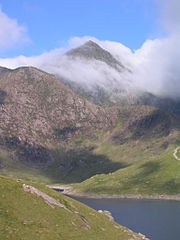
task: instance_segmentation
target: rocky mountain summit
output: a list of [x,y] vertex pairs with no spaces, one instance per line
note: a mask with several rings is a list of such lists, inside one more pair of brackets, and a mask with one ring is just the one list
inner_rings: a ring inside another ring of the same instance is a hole
[[107,51],[101,47],[96,43],[91,40],[90,40],[86,42],[86,43],[79,47],[72,49],[65,54],[68,56],[74,58],[82,58],[91,60],[95,60],[103,62],[113,68],[119,72],[123,71],[126,67],[121,63],[113,56]]
[[[115,58],[111,53],[104,49],[96,43],[90,40],[84,44],[79,47],[73,49],[69,51],[65,54],[71,62],[74,61],[74,64],[77,64],[78,71],[79,77],[86,67],[88,75],[88,69],[90,69],[93,65],[93,69],[96,68],[96,74],[92,74],[91,78],[88,78],[89,82],[75,80],[70,77],[60,79],[64,82],[64,83],[73,89],[78,95],[82,96],[99,105],[110,105],[108,106],[116,105],[120,106],[139,105],[148,105],[156,107],[176,114],[180,114],[180,99],[173,99],[168,97],[158,96],[149,92],[143,91],[133,84],[133,71],[128,65],[128,67],[124,64],[122,64],[120,60]],[[101,64],[105,64],[99,67],[100,62]],[[73,67],[70,71],[74,71]],[[81,64],[83,60],[83,66]],[[93,79],[97,77],[98,75],[97,79]]]
[[[131,70],[121,62],[114,56],[109,52],[100,46],[96,43],[90,40],[84,44],[65,53],[60,62],[61,64],[54,65],[54,69],[51,65],[50,69],[53,73],[55,71],[57,75],[61,77],[61,81],[65,84],[72,88],[78,95],[86,98],[96,104],[103,105],[112,105],[120,100],[118,99],[122,97],[122,101],[126,101],[128,95],[129,102],[134,94],[131,90]],[[63,67],[65,63],[66,68]],[[74,79],[72,75],[76,77]],[[67,73],[67,69],[69,70]]]

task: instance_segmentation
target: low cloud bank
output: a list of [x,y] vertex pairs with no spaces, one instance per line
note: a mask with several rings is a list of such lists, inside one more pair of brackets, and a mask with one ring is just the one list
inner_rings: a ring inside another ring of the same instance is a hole
[[[157,95],[175,98],[180,98],[180,50],[179,46],[180,38],[180,34],[174,34],[166,38],[146,41],[141,48],[133,52],[128,48],[117,42],[105,41],[101,41],[92,37],[76,38],[71,39],[67,49],[57,49],[35,57],[27,57],[21,56],[11,59],[0,59],[0,65],[11,68],[15,68],[21,66],[34,66],[51,73],[57,74],[62,77],[77,82],[90,89],[96,84],[108,90],[110,88],[125,88],[130,91],[135,88],[135,89],[139,88],[143,91],[147,91]],[[84,43],[90,39],[91,39],[108,51],[120,61],[125,66],[132,70],[132,73],[127,73],[127,71],[122,72],[121,74],[116,71],[104,63],[95,61],[88,61],[81,59],[74,61],[63,55],[65,51],[72,47],[78,46]]]
[[[160,6],[162,23],[166,31],[166,37],[146,41],[140,49],[133,51],[120,43],[109,41],[102,41],[88,36],[80,38],[76,37],[69,40],[68,48],[64,49],[56,49],[38,56],[32,57],[26,57],[22,56],[12,59],[0,59],[0,65],[11,68],[15,68],[21,66],[34,66],[42,69],[48,72],[56,74],[66,79],[82,84],[83,87],[90,89],[97,85],[108,91],[112,92],[111,89],[124,89],[131,92],[138,89],[142,91],[147,91],[162,97],[180,98],[180,49],[179,45],[180,39],[180,17],[179,13],[180,9],[180,4],[179,0],[155,0]],[[114,69],[102,62],[94,60],[77,59],[73,60],[63,55],[67,50],[74,48],[83,44],[90,39],[94,41],[103,48],[108,51],[126,67],[132,71],[132,73],[125,71],[119,73]]]

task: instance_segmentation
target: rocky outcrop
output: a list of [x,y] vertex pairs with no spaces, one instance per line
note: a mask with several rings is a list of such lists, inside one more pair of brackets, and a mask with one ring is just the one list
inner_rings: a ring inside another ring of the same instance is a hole
[[37,195],[37,196],[42,198],[47,204],[53,208],[55,207],[53,206],[57,206],[66,210],[68,211],[70,210],[66,208],[65,205],[64,205],[54,198],[49,196],[49,195],[41,191],[36,188],[29,185],[23,184],[23,190],[26,192],[28,192],[32,194]]
[[113,216],[112,215],[110,211],[104,210],[98,210],[99,213],[106,215],[109,219],[110,221],[114,222],[115,221]]

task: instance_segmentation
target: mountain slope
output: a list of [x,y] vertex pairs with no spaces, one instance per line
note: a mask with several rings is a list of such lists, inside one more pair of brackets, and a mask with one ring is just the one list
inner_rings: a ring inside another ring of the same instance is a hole
[[46,188],[46,187],[30,183],[29,184],[19,181],[12,180],[8,178],[0,177],[0,190],[1,194],[0,203],[0,239],[7,240],[42,240],[46,239],[53,240],[59,239],[63,240],[80,239],[78,240],[89,239],[115,239],[113,240],[119,239],[126,240],[135,239],[139,240],[144,239],[141,235],[136,234],[112,221],[106,216],[74,200]]
[[[28,67],[4,71],[0,75],[0,98],[1,102],[0,109],[1,113],[0,118],[0,171],[6,173],[6,169],[13,174],[17,172],[21,175],[25,169],[30,169],[30,179],[35,172],[48,178],[56,179],[75,178],[78,182],[78,174],[71,178],[71,171],[80,167],[85,168],[83,179],[97,173],[106,172],[118,169],[119,164],[113,164],[104,156],[100,157],[101,161],[91,153],[91,149],[85,147],[80,144],[77,146],[72,144],[78,137],[83,136],[90,139],[96,137],[95,131],[106,131],[116,125],[118,119],[119,111],[117,108],[103,108],[95,105],[79,97],[71,90],[63,84],[54,76],[34,68]],[[90,167],[90,171],[83,163],[87,163]],[[104,164],[103,169],[102,167],[102,161]]]
[[[94,195],[104,194],[107,195],[149,195],[147,196],[168,195],[179,196],[180,192],[180,175],[179,177],[180,166],[179,162],[173,157],[173,153],[177,145],[174,145],[174,147],[170,147],[163,152],[158,156],[145,159],[135,163],[126,168],[119,170],[115,172],[110,175],[97,175],[93,178],[87,180],[79,184],[75,187],[76,192],[84,193],[88,193]],[[142,148],[141,144],[139,148]],[[138,153],[141,154],[140,150]],[[130,149],[131,153],[133,151]]]
[[166,113],[156,110],[148,113],[147,109],[142,117],[138,116],[141,113],[138,111],[136,117],[131,106],[131,114],[123,124],[113,130],[110,134],[106,135],[103,141],[97,143],[96,154],[103,154],[105,155],[114,162],[126,163],[126,167],[120,169],[108,174],[99,174],[79,184],[73,186],[75,192],[96,195],[106,194],[109,195],[157,195],[180,195],[180,177],[179,173],[180,169],[180,163],[174,156],[174,152],[180,144],[180,123],[179,118],[171,118],[170,114],[166,117]]
[[113,162],[118,162],[125,166],[119,170],[106,174],[100,174],[92,177],[79,184],[73,185],[75,193],[86,193],[92,195],[140,195],[180,195],[180,177],[179,173],[180,169],[180,162],[174,157],[174,153],[178,146],[180,146],[180,119],[163,112],[159,110],[155,110],[146,106],[145,108],[140,107],[139,109],[132,107],[129,108],[129,110],[125,109],[124,115],[124,121],[121,117],[121,121],[113,131],[105,135],[100,141],[96,143],[95,154],[104,154]]
[[[136,172],[140,165],[146,162],[157,161],[161,156],[165,157],[164,152],[168,153],[178,145],[179,128],[179,118],[155,108],[147,106],[140,106],[103,108],[95,105],[82,98],[78,97],[75,93],[62,83],[54,76],[33,68],[20,68],[12,71],[8,70],[0,74],[0,96],[1,102],[0,129],[1,133],[0,142],[0,173],[5,175],[52,184],[53,183],[79,183],[98,174],[109,174],[113,172],[118,172],[117,176],[121,179],[121,172],[128,172],[132,175],[131,168]],[[162,182],[166,183],[166,178],[161,178]],[[141,182],[143,175],[138,175]],[[177,192],[180,190],[177,185]]]
[[[87,132],[96,129],[107,129],[115,124],[117,118],[117,114],[115,110],[106,109],[107,111],[83,99],[78,97],[68,88],[61,83],[52,75],[46,73],[34,68],[26,67],[28,68],[20,68],[0,75],[0,87],[1,91],[0,95],[1,99],[1,114],[0,118],[1,136],[5,135],[11,137],[15,135],[25,141],[26,140],[38,143],[47,143],[51,141],[56,141],[56,135],[59,134],[59,138],[64,135],[77,132]],[[114,111],[114,118],[111,117]],[[35,127],[37,131],[33,131]]]
[[[8,168],[11,171],[19,171],[23,173],[23,169],[28,169],[33,167],[32,172],[37,171],[36,169],[40,167],[43,172],[42,174],[49,175],[58,179],[63,178],[67,175],[70,177],[69,171],[77,165],[78,157],[85,153],[92,159],[91,164],[93,169],[93,163],[97,164],[97,169],[94,169],[89,175],[100,172],[100,165],[97,159],[93,160],[93,155],[89,149],[78,148],[74,153],[73,147],[68,147],[76,136],[82,135],[93,139],[95,131],[107,130],[115,126],[118,119],[118,108],[102,108],[91,103],[86,100],[79,97],[71,90],[63,84],[54,76],[37,69],[30,67],[26,67],[13,70],[3,70],[0,74],[0,144],[1,154],[0,160],[1,172]],[[117,169],[117,165],[111,164],[108,159],[101,157],[106,164],[104,171],[106,172],[110,169]],[[54,171],[53,166],[57,169],[57,162],[59,171],[56,176],[52,175]]]

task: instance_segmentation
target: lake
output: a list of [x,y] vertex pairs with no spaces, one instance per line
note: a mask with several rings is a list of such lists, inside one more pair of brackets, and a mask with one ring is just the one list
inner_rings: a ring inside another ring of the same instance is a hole
[[73,198],[97,210],[109,210],[112,214],[115,219],[115,221],[122,225],[127,227],[136,232],[139,233],[139,232],[145,235],[152,240],[180,240],[180,202],[175,201],[141,200],[114,199],[99,199],[77,198]]

